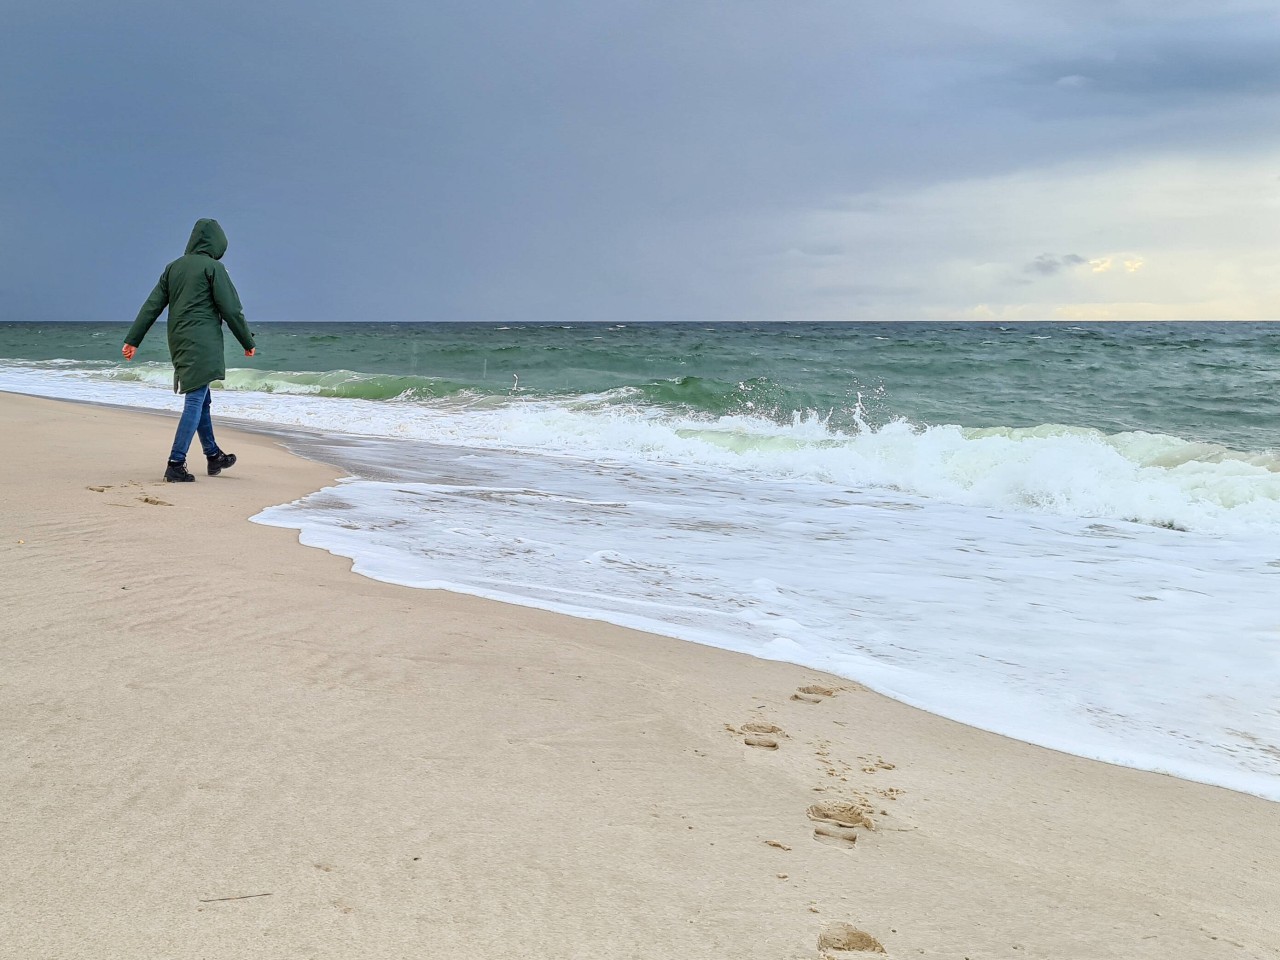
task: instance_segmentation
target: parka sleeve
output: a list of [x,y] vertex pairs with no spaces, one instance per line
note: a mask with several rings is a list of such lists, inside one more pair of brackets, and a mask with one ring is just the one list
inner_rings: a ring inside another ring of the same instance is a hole
[[255,349],[254,338],[246,322],[240,299],[225,267],[219,263],[215,263],[212,284],[215,305],[220,316],[246,351]]
[[125,338],[125,343],[135,347],[139,346],[149,330],[169,303],[168,272],[167,267],[136,317]]

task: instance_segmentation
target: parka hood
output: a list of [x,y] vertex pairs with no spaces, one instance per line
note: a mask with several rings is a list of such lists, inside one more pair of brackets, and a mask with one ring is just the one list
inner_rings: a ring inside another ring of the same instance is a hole
[[202,218],[196,222],[191,233],[185,252],[187,254],[205,254],[218,261],[224,254],[228,245],[226,235],[215,219]]

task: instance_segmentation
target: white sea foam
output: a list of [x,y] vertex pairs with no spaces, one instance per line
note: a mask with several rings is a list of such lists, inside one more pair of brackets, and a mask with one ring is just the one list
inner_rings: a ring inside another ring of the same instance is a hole
[[[1280,800],[1280,610],[1280,475],[1273,454],[1248,454],[1153,434],[1110,435],[1059,425],[1031,429],[888,426],[842,437],[815,416],[784,425],[747,417],[696,420],[603,398],[551,401],[376,402],[225,390],[215,400],[217,414],[369,438],[328,452],[363,477],[263,513],[259,521],[298,529],[304,542],[352,558],[360,573],[413,586],[437,586],[619,623],[753,654],[830,670],[937,713],[1065,751],[1197,779]],[[177,410],[163,368],[147,383],[114,381],[84,370],[0,363],[0,389]]]
[[1072,753],[1214,783],[1280,800],[1280,666],[1274,653],[1280,630],[1272,598],[1280,587],[1280,547],[1274,537],[1213,537],[1140,525],[996,512],[901,494],[835,488],[810,480],[764,481],[696,468],[603,464],[516,453],[373,442],[332,452],[376,476],[387,466],[406,481],[351,480],[257,516],[259,522],[298,529],[303,542],[352,559],[358,573],[416,587],[450,589],[653,631],[765,658],[787,660],[855,678],[891,696],[960,721]]

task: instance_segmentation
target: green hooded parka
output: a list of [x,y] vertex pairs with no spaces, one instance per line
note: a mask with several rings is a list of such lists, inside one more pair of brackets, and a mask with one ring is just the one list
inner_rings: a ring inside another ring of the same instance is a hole
[[228,246],[225,234],[215,219],[200,219],[195,224],[183,256],[168,264],[127,334],[124,343],[137,347],[164,309],[168,307],[168,344],[174,368],[174,392],[187,393],[226,377],[222,322],[226,324],[246,351],[254,349],[254,338],[245,320],[239,297],[224,265],[219,262]]

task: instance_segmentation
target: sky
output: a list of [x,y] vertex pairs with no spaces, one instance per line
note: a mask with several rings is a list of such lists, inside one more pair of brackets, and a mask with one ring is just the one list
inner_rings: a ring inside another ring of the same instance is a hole
[[184,4],[0,0],[0,320],[131,320],[166,263],[181,254],[195,218],[216,217],[230,237],[226,263],[252,321],[696,321],[990,319],[1280,319],[1280,14],[1275,4],[1226,0],[989,0],[870,3],[847,0],[467,0]]

